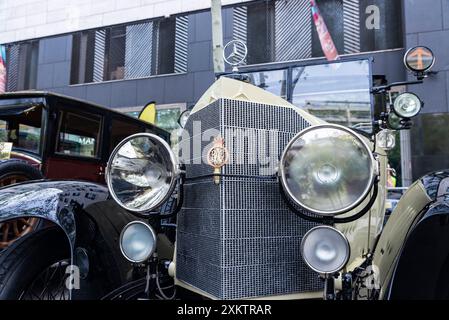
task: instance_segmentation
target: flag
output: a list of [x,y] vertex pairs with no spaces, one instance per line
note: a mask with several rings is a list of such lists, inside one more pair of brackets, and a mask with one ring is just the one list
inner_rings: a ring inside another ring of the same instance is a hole
[[334,61],[339,59],[339,55],[334,43],[323,18],[321,15],[317,5],[314,0],[310,0],[313,18],[321,44],[324,53],[328,61]]
[[153,124],[155,124],[156,120],[156,102],[154,101],[150,101],[152,102],[147,103],[141,111],[138,117],[140,120]]
[[6,90],[6,53],[5,46],[1,45],[0,46],[0,94],[5,92]]

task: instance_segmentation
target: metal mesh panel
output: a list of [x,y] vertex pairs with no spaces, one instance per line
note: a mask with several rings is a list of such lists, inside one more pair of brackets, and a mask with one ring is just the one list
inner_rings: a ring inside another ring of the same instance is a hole
[[[231,163],[224,166],[222,173],[241,177],[222,177],[219,185],[215,185],[212,178],[203,176],[212,174],[213,170],[204,160],[196,164],[190,163],[194,156],[186,157],[186,176],[196,178],[185,183],[185,197],[182,209],[178,216],[177,243],[177,278],[220,299],[235,299],[298,293],[321,289],[321,283],[314,272],[305,266],[300,255],[300,245],[302,237],[314,224],[301,219],[291,212],[281,197],[278,180],[270,178],[275,172],[279,157],[286,145],[294,135],[309,125],[294,109],[226,99],[222,99],[191,115],[184,129],[195,137],[182,141],[192,149],[194,140],[198,140],[207,129],[213,129],[224,137],[226,146],[235,144],[229,151],[232,157],[241,156],[242,163]],[[266,165],[259,160],[254,161],[253,157],[274,146],[275,159]],[[248,138],[248,133],[256,135],[256,140],[245,141],[239,133],[235,134],[236,129]],[[209,140],[201,143],[201,148],[207,148]],[[197,124],[201,120],[201,129]],[[260,176],[267,176],[263,180]]]
[[125,61],[125,78],[128,79],[151,76],[152,54],[153,22],[147,22],[140,24],[130,25],[126,27],[126,38]]
[[309,0],[299,0],[297,1],[276,1],[275,6],[275,37],[276,44],[275,48],[276,52],[276,61],[283,61],[312,58],[312,18]]
[[95,31],[95,46],[94,53],[93,76],[93,82],[102,82],[104,75],[104,61],[105,55],[106,33],[106,29],[103,29]]
[[11,92],[13,91],[17,91],[18,89],[18,85],[19,63],[19,51],[20,45],[13,45],[8,47],[7,68],[7,91]]
[[351,54],[352,53],[360,53],[360,13],[359,0],[343,0],[344,22],[344,41],[345,53]]
[[188,43],[188,30],[189,16],[180,16],[176,18],[175,50],[174,65],[174,69],[175,73],[180,73],[187,72],[187,65]]

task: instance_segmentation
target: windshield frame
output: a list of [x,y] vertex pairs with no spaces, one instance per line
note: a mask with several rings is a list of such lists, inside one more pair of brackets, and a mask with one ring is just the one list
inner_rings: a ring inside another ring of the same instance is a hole
[[[327,61],[320,58],[303,61],[275,62],[264,64],[247,65],[239,67],[238,74],[246,75],[249,73],[254,73],[278,71],[282,71],[286,70],[286,100],[293,105],[293,93],[294,89],[292,84],[293,78],[293,70],[297,68],[321,65],[328,65],[342,63],[362,61],[367,61],[368,65],[369,79],[369,97],[371,120],[371,129],[370,131],[347,127],[357,131],[363,132],[368,135],[372,135],[376,132],[374,131],[375,113],[374,96],[372,92],[373,84],[373,65],[374,59],[371,55],[367,57],[348,57],[335,61]],[[235,74],[235,72],[216,73],[217,78],[228,75]],[[275,93],[274,94],[279,95]]]

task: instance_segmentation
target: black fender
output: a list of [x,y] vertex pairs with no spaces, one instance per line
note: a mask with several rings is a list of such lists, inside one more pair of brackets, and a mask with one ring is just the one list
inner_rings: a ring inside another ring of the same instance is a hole
[[[104,186],[90,182],[74,181],[41,181],[27,182],[0,189],[0,222],[23,217],[34,217],[46,220],[51,224],[61,228],[66,237],[60,241],[66,241],[70,247],[71,257],[71,264],[79,266],[83,279],[80,290],[73,290],[72,298],[96,298],[99,296],[92,296],[92,292],[98,292],[97,295],[102,295],[122,285],[130,280],[132,276],[132,265],[123,258],[119,248],[119,236],[122,229],[129,221],[136,220],[133,216],[117,205],[109,196],[108,189]],[[80,267],[86,266],[87,261],[88,269]]]
[[445,171],[429,175],[421,179],[429,196],[433,199],[432,203],[423,209],[417,221],[409,231],[399,256],[389,288],[388,299],[410,300],[433,299],[449,299],[449,172]]

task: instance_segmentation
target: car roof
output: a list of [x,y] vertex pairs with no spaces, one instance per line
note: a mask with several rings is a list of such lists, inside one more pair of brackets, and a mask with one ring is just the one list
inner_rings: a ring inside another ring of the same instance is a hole
[[135,122],[138,122],[148,127],[155,128],[165,131],[157,126],[126,114],[104,106],[95,103],[65,95],[57,93],[46,91],[39,91],[29,90],[27,91],[22,91],[8,92],[0,94],[0,100],[12,99],[29,98],[41,98],[56,97],[61,100],[80,103],[82,105],[87,105],[91,107],[97,108],[107,112],[115,114],[128,119]]

